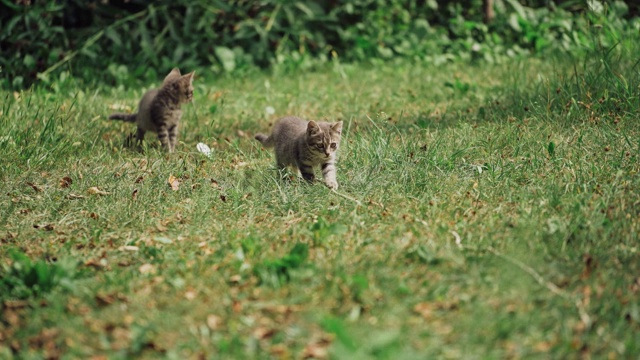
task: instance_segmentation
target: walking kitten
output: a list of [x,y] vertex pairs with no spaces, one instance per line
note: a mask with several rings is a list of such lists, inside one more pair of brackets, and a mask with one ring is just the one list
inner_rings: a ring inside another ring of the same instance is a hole
[[338,184],[336,178],[335,158],[340,142],[343,121],[333,123],[308,121],[295,117],[285,117],[278,120],[274,126],[271,135],[258,134],[254,137],[267,148],[274,147],[277,165],[278,169],[284,169],[288,166],[297,167],[304,179],[310,182],[314,181],[314,172],[313,167],[320,165],[325,183],[330,189],[338,189]]
[[165,78],[161,86],[157,89],[153,89],[146,92],[140,101],[137,114],[122,114],[118,113],[110,115],[108,119],[115,120],[121,120],[127,122],[135,122],[137,126],[136,138],[138,143],[141,143],[147,131],[151,131],[156,133],[164,149],[171,153],[174,152],[178,131],[179,122],[182,115],[181,104],[192,101],[193,95],[193,89],[192,82],[195,71],[185,75],[181,75],[179,68],[174,68]]

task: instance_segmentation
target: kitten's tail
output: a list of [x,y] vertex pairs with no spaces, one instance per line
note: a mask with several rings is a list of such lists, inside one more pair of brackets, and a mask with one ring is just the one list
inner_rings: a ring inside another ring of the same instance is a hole
[[110,121],[111,120],[119,120],[127,122],[136,122],[136,118],[137,114],[128,114],[120,113],[116,113],[109,116]]
[[264,147],[273,147],[274,145],[272,137],[267,137],[266,135],[262,134],[258,133],[260,134],[255,135],[255,139],[261,142]]

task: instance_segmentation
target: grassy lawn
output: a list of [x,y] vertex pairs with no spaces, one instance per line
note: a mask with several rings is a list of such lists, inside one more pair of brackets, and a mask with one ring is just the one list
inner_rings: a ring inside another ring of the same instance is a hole
[[[392,358],[631,358],[640,352],[640,120],[639,72],[633,50],[619,50],[582,59],[515,60],[499,65],[414,65],[405,62],[374,65],[331,64],[317,71],[258,73],[195,80],[195,102],[185,108],[176,154],[163,154],[151,133],[142,152],[121,146],[134,125],[105,120],[111,112],[134,110],[146,88],[82,88],[69,79],[49,89],[1,93],[0,126],[0,244],[1,284],[0,358],[171,358]],[[260,147],[253,134],[268,131],[278,117],[292,114],[311,119],[345,121],[338,163],[338,195],[322,185],[279,181],[272,153]],[[199,141],[213,149],[210,159],[195,149]]]

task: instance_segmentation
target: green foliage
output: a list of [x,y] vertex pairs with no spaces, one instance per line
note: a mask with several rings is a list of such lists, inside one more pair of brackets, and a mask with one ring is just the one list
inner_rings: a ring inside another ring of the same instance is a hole
[[260,278],[262,282],[275,286],[281,285],[287,282],[291,279],[291,272],[296,269],[300,268],[308,257],[309,251],[308,245],[304,243],[296,243],[287,255],[277,259],[269,260],[265,260],[261,263],[256,265],[253,272]]
[[2,0],[6,9],[0,17],[0,22],[8,24],[0,32],[0,60],[2,87],[27,87],[38,79],[51,86],[61,74],[68,73],[83,81],[105,81],[111,84],[124,84],[134,80],[154,80],[174,66],[198,70],[207,77],[224,72],[242,72],[255,67],[277,66],[287,69],[305,69],[337,59],[352,61],[387,60],[400,57],[437,64],[455,59],[496,62],[525,53],[547,53],[554,50],[577,51],[591,44],[590,27],[595,24],[602,29],[604,46],[613,45],[620,34],[638,28],[638,20],[624,18],[630,11],[623,1],[613,1],[593,9],[571,2],[571,5],[538,4],[528,7],[515,0],[495,1],[495,19],[489,23],[483,22],[482,0],[462,0],[450,2],[403,0],[307,1],[290,2],[277,0],[255,1],[193,1],[157,2],[147,5],[136,1],[126,4],[103,2],[96,4],[70,1],[64,6],[55,2],[41,1],[18,3]]
[[69,288],[73,280],[77,275],[74,263],[66,262],[58,262],[52,263],[41,260],[33,261],[28,256],[21,252],[14,249],[9,252],[10,262],[3,264],[0,270],[0,299],[6,299],[11,298],[24,299],[35,296],[40,296],[54,289],[59,285]]
[[29,84],[35,79],[38,73],[45,70],[63,57],[69,45],[64,29],[58,22],[62,15],[63,5],[49,1],[38,1],[28,7],[9,0],[2,0],[2,6],[4,10],[0,16],[0,21],[3,25],[0,31],[0,47],[1,51],[0,62],[0,73],[4,82],[4,87],[9,86],[19,88]]
[[325,243],[329,236],[334,235],[341,235],[347,232],[347,228],[344,224],[336,223],[329,224],[324,218],[320,217],[312,226],[311,229],[313,242],[315,246],[319,246]]

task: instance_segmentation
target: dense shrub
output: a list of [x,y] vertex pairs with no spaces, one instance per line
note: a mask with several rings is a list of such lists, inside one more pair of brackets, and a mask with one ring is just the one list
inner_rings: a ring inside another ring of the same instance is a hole
[[276,64],[298,67],[338,57],[344,60],[386,59],[399,56],[437,62],[458,58],[497,61],[502,57],[554,49],[567,49],[589,43],[588,25],[595,22],[619,32],[636,23],[623,1],[594,2],[598,7],[590,12],[583,2],[565,1],[558,5],[545,1],[495,0],[495,17],[489,25],[483,21],[482,0],[439,1],[435,0],[344,0],[298,1],[264,0],[162,1],[149,4],[143,0],[89,2],[70,0],[63,2],[16,0],[0,0],[2,28],[0,32],[0,62],[3,87],[26,87],[38,79],[47,82],[63,68],[80,79],[116,82],[133,78],[152,78],[176,65],[189,69],[206,67],[214,72],[231,71],[254,66],[266,67]]

